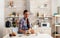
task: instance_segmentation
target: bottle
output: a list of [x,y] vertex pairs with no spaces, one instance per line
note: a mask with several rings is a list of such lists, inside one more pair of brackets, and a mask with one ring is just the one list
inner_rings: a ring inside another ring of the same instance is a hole
[[16,27],[16,23],[15,18],[13,18],[12,23],[13,27]]

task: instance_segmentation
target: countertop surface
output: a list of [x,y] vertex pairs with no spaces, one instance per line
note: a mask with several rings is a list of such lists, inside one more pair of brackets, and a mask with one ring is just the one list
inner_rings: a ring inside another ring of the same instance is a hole
[[52,38],[52,36],[47,34],[31,34],[27,36],[28,35],[20,34],[15,35],[17,36],[9,37],[9,34],[7,34],[7,35],[2,38]]

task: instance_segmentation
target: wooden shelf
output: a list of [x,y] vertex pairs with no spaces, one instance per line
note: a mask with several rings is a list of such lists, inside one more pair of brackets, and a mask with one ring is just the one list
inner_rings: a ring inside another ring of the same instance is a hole
[[55,34],[55,36],[60,36],[60,34]]
[[55,15],[55,17],[60,17],[60,15]]
[[60,25],[54,25],[56,26],[60,26]]
[[20,18],[18,17],[5,17],[8,18]]
[[[60,24],[58,24],[60,23],[56,24],[58,19],[56,18],[60,18],[60,15],[55,15],[55,31],[58,32],[60,31],[57,31],[57,28],[60,28]],[[55,34],[55,38],[59,37],[60,38],[60,34]]]

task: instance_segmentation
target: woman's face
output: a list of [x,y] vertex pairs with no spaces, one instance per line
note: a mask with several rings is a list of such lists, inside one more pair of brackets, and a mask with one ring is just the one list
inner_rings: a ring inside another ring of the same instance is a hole
[[24,15],[25,18],[28,18],[29,16],[29,12],[26,12]]

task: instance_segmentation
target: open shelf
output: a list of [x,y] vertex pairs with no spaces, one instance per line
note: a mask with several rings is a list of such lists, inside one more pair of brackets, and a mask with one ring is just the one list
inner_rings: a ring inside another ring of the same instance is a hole
[[60,20],[60,15],[58,14],[59,15],[55,15],[55,30],[58,34],[55,34],[55,38],[60,38],[60,33],[59,33],[60,31],[57,30],[60,30],[60,23],[59,18]]
[[60,25],[54,25],[56,26],[60,26]]
[[60,34],[55,34],[55,36],[60,36]]
[[5,17],[8,18],[20,18],[17,16],[13,17]]
[[60,17],[60,15],[55,15],[55,17]]

